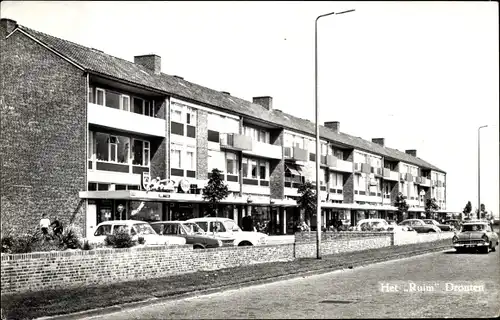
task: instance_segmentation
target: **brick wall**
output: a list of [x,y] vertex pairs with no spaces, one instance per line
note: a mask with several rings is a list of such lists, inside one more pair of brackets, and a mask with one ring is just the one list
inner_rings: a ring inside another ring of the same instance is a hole
[[[377,236],[355,237],[349,237],[327,240],[322,240],[321,245],[321,255],[329,255],[347,252],[351,252],[386,247],[391,246],[392,240],[392,236],[388,234],[383,236],[375,235]],[[309,242],[296,243],[295,250],[295,258],[302,258],[315,257],[317,250],[315,241],[307,241]]]
[[84,285],[114,283],[122,281],[162,277],[177,274],[234,267],[245,265],[278,261],[286,261],[293,260],[294,243],[254,247],[227,247],[215,249],[195,250],[190,246],[174,246],[140,247],[124,249],[103,249],[87,251],[33,253],[29,254],[1,255],[1,294],[26,291],[36,291],[53,288],[71,287]]
[[[349,175],[344,175],[343,196],[343,203],[354,203],[354,179],[355,175],[354,170],[354,163],[353,165],[353,173],[347,174]],[[350,161],[351,163],[354,159],[354,153],[352,150],[350,153],[345,160],[346,161]]]
[[208,113],[203,110],[198,110],[197,113],[196,141],[197,145],[197,169],[197,179],[208,179],[208,123]]
[[[151,146],[152,148],[151,153],[150,173],[151,177],[160,177],[164,180],[167,175],[167,150],[169,150],[167,143],[168,138],[156,138],[153,142]],[[156,116],[161,119],[165,119],[168,112],[168,102],[166,99],[161,101],[156,99],[155,104],[160,106],[158,109]],[[168,136],[167,126],[165,129]],[[155,145],[153,150],[153,143]]]
[[407,232],[400,232],[394,234],[394,245],[399,245],[412,244],[428,242],[438,241],[446,239],[452,239],[455,233],[451,232],[429,233],[421,234],[423,233]]
[[86,75],[82,71],[17,31],[7,39],[3,20],[0,29],[0,44],[2,52],[0,59],[1,86],[0,91],[0,130],[2,137],[0,144],[0,192],[1,198],[0,204],[2,233],[8,228],[20,232],[34,229],[38,224],[42,213],[47,213],[52,221],[55,215],[65,224],[73,222],[84,228],[85,203],[79,199],[78,192],[86,189],[87,94]]
[[283,129],[273,130],[270,137],[271,139],[271,143],[274,145],[280,146],[282,151],[282,159],[278,160],[270,160],[270,194],[271,198],[276,199],[284,199],[284,177],[285,173],[283,149]]

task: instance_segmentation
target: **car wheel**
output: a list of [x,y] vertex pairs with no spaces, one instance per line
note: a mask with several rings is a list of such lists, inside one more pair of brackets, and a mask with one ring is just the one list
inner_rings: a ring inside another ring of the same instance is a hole
[[490,248],[492,252],[495,252],[496,250],[496,248],[494,244],[492,243],[494,242],[490,242]]
[[429,233],[435,232],[434,233],[437,231],[430,229],[432,230],[428,230],[428,234]]
[[194,244],[193,249],[204,249],[204,247],[200,245],[195,245]]
[[253,244],[248,241],[243,241],[239,243],[238,246],[252,246]]

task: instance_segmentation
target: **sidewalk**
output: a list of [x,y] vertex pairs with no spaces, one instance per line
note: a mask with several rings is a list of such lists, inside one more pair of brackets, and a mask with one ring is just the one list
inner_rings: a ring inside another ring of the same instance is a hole
[[161,278],[119,283],[106,286],[91,286],[8,295],[2,295],[1,302],[3,315],[8,319],[29,319],[59,315],[65,315],[57,318],[63,319],[76,318],[70,314],[82,311],[89,315],[97,309],[99,313],[111,312],[124,307],[131,303],[135,305],[175,297],[218,291],[288,278],[325,272],[399,258],[450,248],[450,240],[444,240],[437,242],[391,247],[332,255],[319,260],[315,259],[299,259],[287,262],[265,263],[207,272],[197,272]]

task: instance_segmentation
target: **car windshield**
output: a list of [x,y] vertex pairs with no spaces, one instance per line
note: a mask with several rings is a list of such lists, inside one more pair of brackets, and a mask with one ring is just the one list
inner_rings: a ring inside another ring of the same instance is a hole
[[435,224],[437,223],[433,220],[426,219],[422,221],[424,221],[424,223],[429,224]]
[[485,225],[481,224],[476,224],[472,225],[463,225],[462,230],[463,231],[481,231],[485,230]]
[[139,235],[146,235],[155,234],[155,233],[154,229],[148,224],[146,223],[142,223],[140,224],[135,224],[133,225],[135,229]]
[[183,223],[182,225],[187,234],[191,235],[194,234],[204,234],[205,232],[202,228],[195,223]]

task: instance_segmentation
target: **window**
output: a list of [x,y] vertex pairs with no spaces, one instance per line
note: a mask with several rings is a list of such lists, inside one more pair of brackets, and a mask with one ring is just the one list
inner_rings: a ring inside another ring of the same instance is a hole
[[186,109],[186,124],[193,125],[191,126],[196,126],[196,110],[192,108],[188,107]]
[[321,146],[321,155],[327,155],[327,145],[322,143]]
[[190,170],[195,170],[196,165],[195,162],[195,148],[193,147],[189,147],[189,145],[186,151],[186,165],[185,169]]
[[219,169],[220,171],[224,171],[225,158],[225,154],[223,152],[211,150],[208,150],[208,171],[210,172],[215,168]]
[[247,158],[244,157],[242,161],[243,167],[243,177],[246,178],[252,179],[269,180],[269,161],[261,159],[257,159]]
[[171,167],[174,168],[182,168],[181,155],[182,146],[176,144],[172,144],[171,149]]
[[254,179],[257,179],[257,161],[255,160],[249,160],[250,172],[249,176]]
[[105,106],[105,91],[103,89],[97,88],[96,89],[96,100],[95,98],[96,104]]
[[133,144],[134,142],[133,149],[133,164],[136,165],[149,166],[150,158],[150,143],[147,141],[140,140],[136,139],[134,139]]
[[126,95],[121,95],[121,100],[120,109],[125,111],[129,111],[130,109],[130,97]]
[[237,155],[233,153],[226,153],[226,170],[227,174],[234,175],[238,175],[238,162]]
[[294,136],[293,141],[293,146],[296,147],[303,149],[304,149],[304,138],[296,136]]
[[170,120],[176,122],[181,123],[182,121],[182,111],[174,108],[173,106],[171,109],[171,116]]
[[211,222],[210,223],[210,227],[209,232],[226,232],[226,228],[225,228],[223,223],[220,221],[213,221]]
[[171,119],[171,133],[179,135],[186,136],[190,138],[195,138],[196,118],[196,109],[177,103],[173,102],[170,107]]
[[259,163],[259,178],[263,180],[267,179],[266,178],[266,174],[267,170],[266,165],[267,163],[263,161],[262,161],[260,162]]
[[96,146],[97,160],[104,161],[123,163],[128,163],[129,155],[129,143],[130,139],[127,137],[110,135],[104,133],[96,132],[95,134]]
[[245,135],[252,138],[255,141],[257,141],[265,143],[269,143],[270,139],[270,133],[265,130],[255,128],[247,126],[243,126],[244,135]]
[[102,225],[95,231],[94,236],[102,236],[111,234],[111,225]]
[[208,229],[208,223],[203,221],[198,221],[196,222],[198,226],[202,228],[206,233]]

